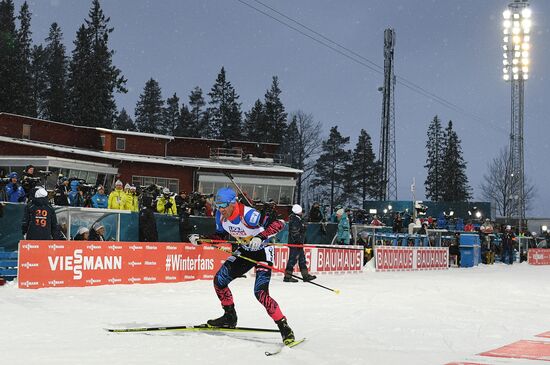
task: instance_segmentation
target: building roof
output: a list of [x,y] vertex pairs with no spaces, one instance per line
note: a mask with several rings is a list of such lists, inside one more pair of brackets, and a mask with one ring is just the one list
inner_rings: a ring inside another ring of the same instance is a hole
[[172,156],[165,157],[114,152],[90,150],[82,148],[66,146],[36,141],[0,136],[0,142],[4,142],[40,148],[65,153],[69,153],[105,159],[123,161],[162,164],[176,166],[214,169],[258,171],[269,172],[295,174],[302,173],[302,170],[284,166],[261,163],[246,164],[241,161],[221,161],[186,157]]

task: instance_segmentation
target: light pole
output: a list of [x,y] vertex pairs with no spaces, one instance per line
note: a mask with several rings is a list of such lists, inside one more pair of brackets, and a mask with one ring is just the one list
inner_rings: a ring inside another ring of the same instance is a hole
[[517,204],[510,204],[509,217],[516,211],[518,220],[518,232],[521,232],[525,216],[524,176],[524,84],[529,76],[531,16],[531,11],[527,0],[514,0],[503,13],[503,79],[511,84],[511,123],[509,152],[510,170],[506,175],[510,179],[508,184],[510,191],[505,195],[517,197]]

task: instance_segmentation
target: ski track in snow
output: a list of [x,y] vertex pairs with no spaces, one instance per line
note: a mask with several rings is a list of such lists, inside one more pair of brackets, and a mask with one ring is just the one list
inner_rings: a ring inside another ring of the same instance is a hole
[[[160,332],[156,333],[107,333],[103,328],[166,325],[188,325],[204,323],[207,319],[219,316],[222,312],[210,280],[171,284],[128,285],[30,290],[18,289],[13,282],[0,288],[0,324],[3,336],[0,341],[0,359],[3,364],[202,364],[250,364],[254,363],[315,365],[326,364],[441,364],[472,359],[477,354],[550,330],[550,266],[538,267],[524,264],[509,266],[500,264],[444,271],[364,273],[360,274],[318,275],[317,283],[342,290],[340,295],[303,283],[283,283],[281,276],[273,276],[270,292],[280,305],[297,337],[306,337],[308,341],[293,349],[284,349],[281,354],[266,359],[264,351],[274,351],[282,341],[278,334]],[[253,276],[245,279],[238,279],[231,284],[240,326],[277,328],[253,295]],[[486,364],[537,364],[531,360],[522,361],[488,358]]]

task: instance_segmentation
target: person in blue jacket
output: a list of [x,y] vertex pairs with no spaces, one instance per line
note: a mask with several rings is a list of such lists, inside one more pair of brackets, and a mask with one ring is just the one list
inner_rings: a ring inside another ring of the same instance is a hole
[[91,199],[93,208],[100,208],[107,209],[108,207],[108,197],[105,193],[104,187],[100,185],[97,190],[96,194],[93,195]]
[[6,201],[14,203],[20,202],[24,202],[25,196],[25,192],[22,186],[18,184],[18,176],[16,172],[9,173],[10,182],[5,186],[6,197]]
[[69,204],[70,206],[79,207],[84,206],[84,202],[83,199],[82,194],[78,187],[79,185],[79,181],[77,180],[73,180],[70,182],[70,186],[71,190],[68,195]]

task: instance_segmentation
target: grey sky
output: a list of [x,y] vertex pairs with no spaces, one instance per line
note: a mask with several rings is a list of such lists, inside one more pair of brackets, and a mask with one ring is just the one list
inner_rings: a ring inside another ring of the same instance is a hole
[[[115,29],[111,36],[110,45],[116,51],[114,62],[128,79],[128,94],[116,96],[119,107],[124,107],[131,113],[147,79],[152,77],[159,81],[165,98],[176,92],[186,103],[189,92],[197,85],[208,93],[222,65],[226,68],[227,76],[240,96],[244,112],[248,110],[257,98],[262,98],[274,75],[279,76],[283,102],[289,112],[299,109],[311,114],[323,124],[325,136],[332,125],[337,125],[343,134],[351,137],[350,148],[354,147],[360,129],[365,128],[371,134],[377,154],[380,128],[381,96],[377,89],[382,84],[383,76],[346,58],[235,0],[157,0],[101,0],[102,7]],[[396,128],[399,200],[411,200],[410,183],[416,177],[417,197],[423,198],[426,129],[435,114],[446,124],[451,118],[462,142],[468,174],[475,198],[479,198],[479,185],[488,162],[508,143],[510,104],[510,86],[502,81],[501,14],[510,1],[492,0],[377,0],[338,1],[318,0],[260,0],[266,4],[378,64],[383,66],[383,30],[389,26],[396,30],[395,73],[456,105],[466,112],[457,112],[399,85],[396,89]],[[533,23],[530,79],[526,83],[525,148],[525,172],[537,186],[538,199],[529,215],[550,216],[550,195],[547,190],[550,173],[546,159],[549,155],[549,86],[545,74],[549,66],[550,0],[531,0]],[[77,0],[29,0],[32,15],[33,42],[43,41],[52,22],[60,23],[70,55],[77,28],[87,16],[92,1]],[[242,0],[275,15],[253,0]],[[17,9],[23,1],[15,0]]]

